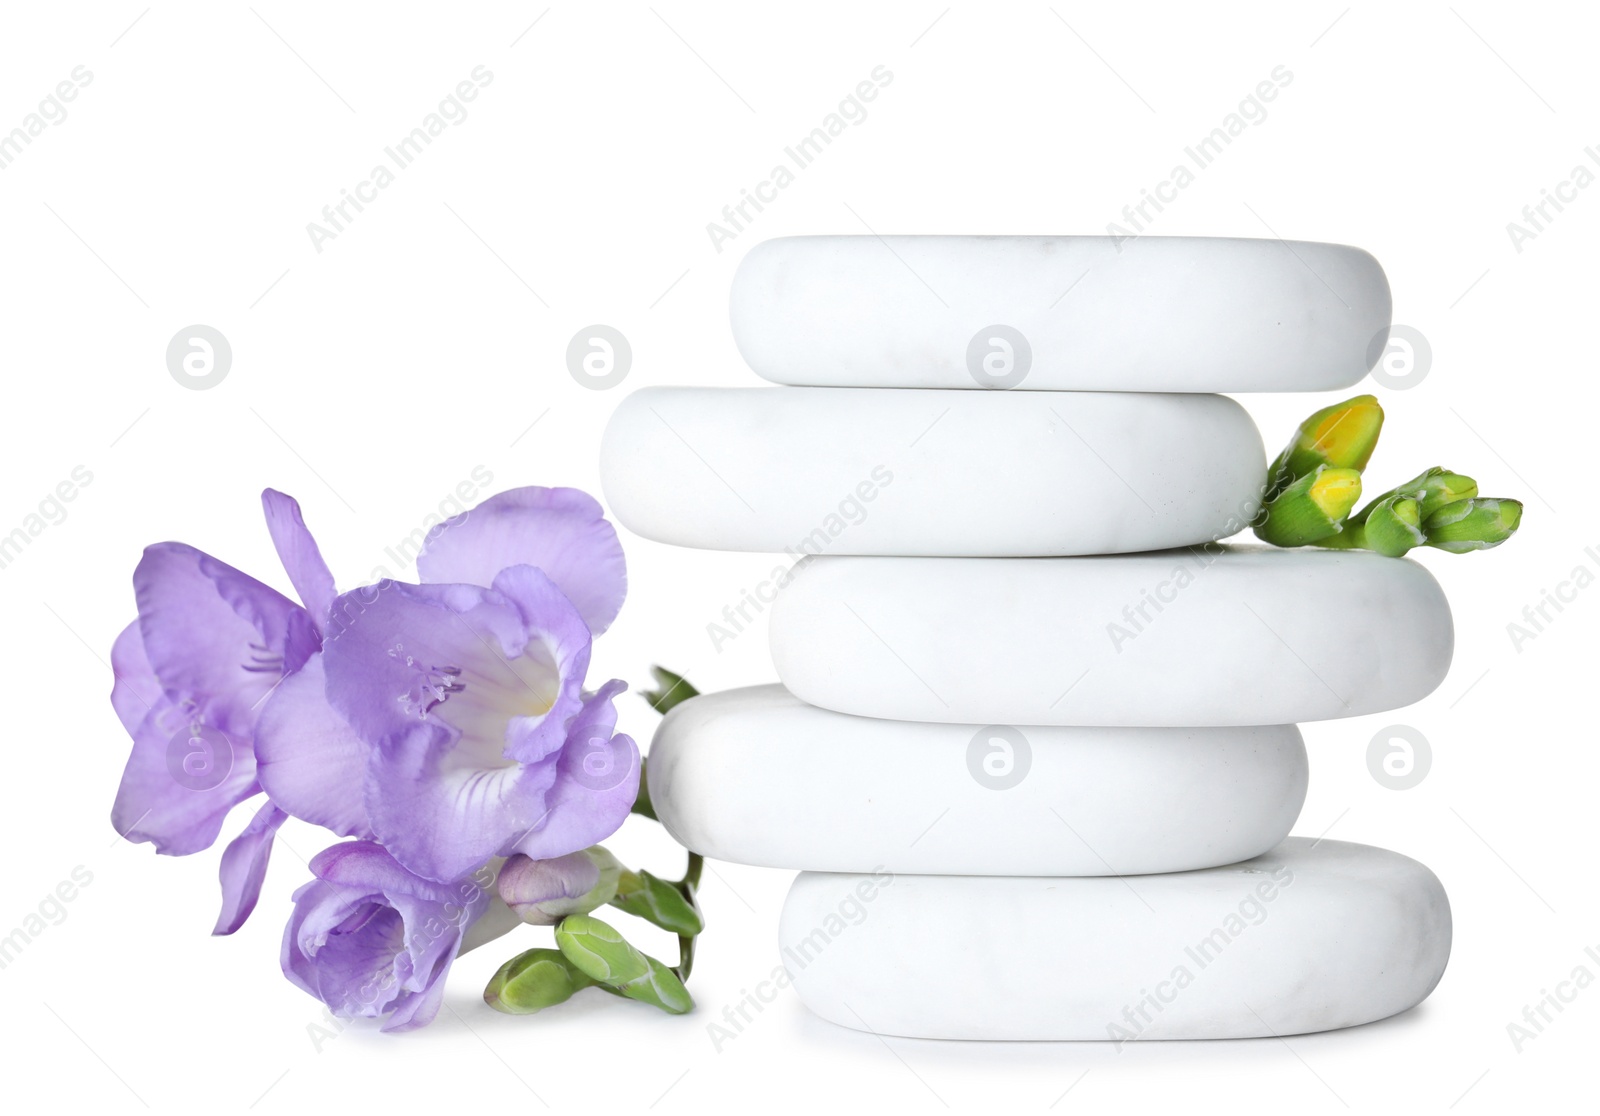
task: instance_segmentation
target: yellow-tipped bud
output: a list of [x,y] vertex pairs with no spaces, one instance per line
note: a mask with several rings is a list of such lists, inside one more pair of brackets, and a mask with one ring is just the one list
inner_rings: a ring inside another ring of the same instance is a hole
[[1374,395],[1362,395],[1319,410],[1302,422],[1288,444],[1269,469],[1267,498],[1271,498],[1320,466],[1360,471],[1365,468],[1377,444],[1384,417],[1382,409]]
[[1264,519],[1255,526],[1255,534],[1265,542],[1282,547],[1309,545],[1338,534],[1350,510],[1359,499],[1361,490],[1360,474],[1356,469],[1319,466],[1312,472],[1292,483],[1267,505]]

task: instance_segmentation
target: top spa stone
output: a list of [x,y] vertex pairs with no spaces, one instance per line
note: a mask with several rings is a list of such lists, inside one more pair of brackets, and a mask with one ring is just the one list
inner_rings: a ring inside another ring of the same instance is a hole
[[790,554],[1003,556],[1012,557],[1120,553],[1200,543],[1236,534],[1255,514],[1266,468],[1260,436],[1248,414],[1230,398],[1205,394],[992,392],[830,388],[652,388],[636,391],[619,405],[603,434],[600,479],[616,519],[640,536],[685,547]]
[[1383,269],[1361,249],[1320,243],[1229,238],[1053,236],[816,236],[778,239],[759,244],[745,257],[732,285],[731,318],[736,343],[750,366],[766,380],[788,385],[1178,392],[1313,392],[1346,388],[1363,378],[1384,348],[1391,319],[1391,296]]

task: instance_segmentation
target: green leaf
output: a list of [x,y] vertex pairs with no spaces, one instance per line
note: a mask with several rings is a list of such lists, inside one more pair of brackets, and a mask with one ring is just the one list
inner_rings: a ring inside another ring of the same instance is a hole
[[644,870],[637,872],[624,871],[619,878],[617,891],[610,901],[613,906],[681,936],[691,937],[702,932],[704,928],[703,918],[693,902],[673,883],[663,880]]
[[664,715],[677,705],[690,698],[698,696],[699,691],[680,675],[659,666],[653,666],[652,671],[656,684],[656,689],[640,691],[655,711]]
[[640,815],[655,820],[659,820],[655,812],[649,795],[647,773],[647,756],[640,756],[640,776],[636,798],[631,807],[631,813]]

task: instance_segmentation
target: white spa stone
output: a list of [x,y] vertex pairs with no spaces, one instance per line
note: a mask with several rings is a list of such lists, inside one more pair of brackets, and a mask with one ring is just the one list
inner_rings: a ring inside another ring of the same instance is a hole
[[[818,236],[777,239],[758,245],[745,257],[733,283],[730,314],[736,343],[753,370],[770,381],[798,385],[1194,392],[1323,391],[1348,387],[1363,378],[1384,347],[1391,316],[1390,290],[1378,261],[1360,249],[1337,245],[1260,239],[1135,237]],[[983,368],[984,354],[1003,360],[994,326],[1010,327],[1025,340],[1030,360]]]
[[802,553],[913,555],[1040,555],[1116,553],[1197,543],[1234,534],[1253,515],[1266,464],[1260,438],[1249,415],[1234,401],[1215,395],[924,391],[830,388],[646,388],[624,399],[605,428],[600,472],[608,505],[623,524],[648,539],[704,549]]
[[1298,729],[1292,725],[1233,728],[1087,728],[980,726],[878,720],[844,715],[806,705],[775,684],[699,696],[674,708],[657,729],[647,766],[651,804],[670,834],[688,848],[717,859],[761,866],[829,871],[1006,875],[1107,875],[1186,871],[1245,860],[1278,845],[1297,819],[1307,787],[1307,758]]
[[805,1006],[832,1023],[881,1034],[942,1039],[1084,1040],[1249,1038],[1332,1030],[1382,1019],[1415,1006],[1433,990],[1445,969],[1452,941],[1449,902],[1440,882],[1424,865],[1392,851],[1341,842],[1290,838],[1276,849],[1242,864],[1185,873],[1129,878],[1082,878],[800,874],[788,895],[781,918],[780,946],[791,979]]
[[892,719],[1012,725],[1262,725],[1345,717],[1397,708],[1422,699],[1442,681],[1452,659],[1453,625],[1445,594],[1423,565],[1366,552],[1218,546],[1138,555],[1041,559],[823,557],[807,563],[785,584],[769,614],[772,658],[781,682],[802,701],[843,712]]

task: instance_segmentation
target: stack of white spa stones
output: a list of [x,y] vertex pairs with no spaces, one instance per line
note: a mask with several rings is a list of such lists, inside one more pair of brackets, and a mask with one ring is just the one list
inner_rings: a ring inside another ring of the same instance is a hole
[[1454,637],[1446,598],[1423,566],[1369,552],[1219,545],[1253,517],[1267,472],[1263,443],[1248,413],[1218,392],[1328,392],[1360,381],[1384,344],[1392,310],[1386,278],[1374,258],[1352,247],[1259,240],[1062,237],[818,237],[776,240],[753,249],[734,280],[731,321],[743,356],[775,388],[646,388],[621,404],[604,438],[603,481],[612,510],[635,533],[671,544],[721,550],[822,552],[793,571],[770,609],[771,652],[782,683],[696,697],[668,714],[648,756],[650,800],[669,831],[690,849],[728,861],[800,870],[781,915],[780,951],[798,994],[813,1012],[844,1026],[895,1035],[971,1039],[1184,1039],[1284,1035],[1353,1026],[1402,1012],[1426,998],[1444,972],[1452,935],[1447,895],[1428,868],[1393,851],[1289,836],[1307,792],[1307,757],[1296,722],[1367,714],[1416,702],[1441,682]]

